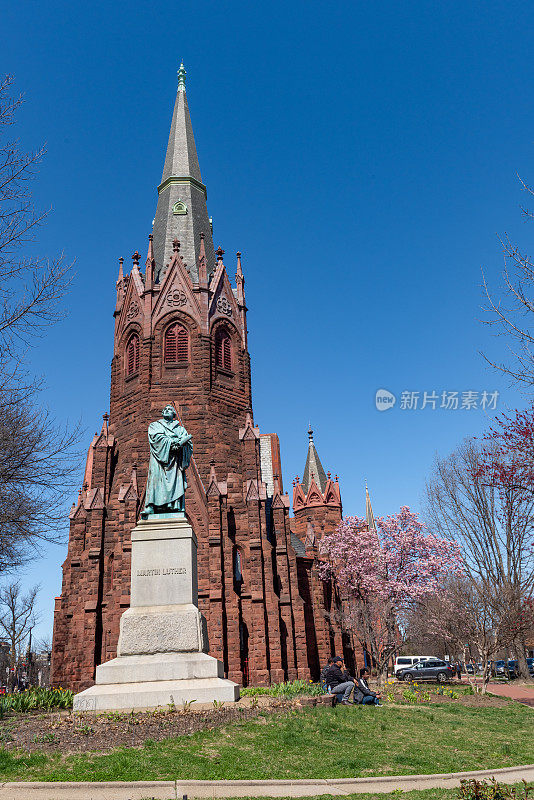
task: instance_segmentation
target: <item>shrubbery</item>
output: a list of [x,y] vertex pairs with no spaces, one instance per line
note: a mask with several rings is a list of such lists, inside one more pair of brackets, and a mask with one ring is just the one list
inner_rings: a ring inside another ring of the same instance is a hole
[[490,782],[471,780],[465,780],[461,782],[461,788],[457,791],[461,800],[527,800],[530,793],[534,791],[534,787],[528,787],[527,783],[523,780],[523,786],[520,790],[502,783],[498,783],[493,777]]
[[10,712],[26,712],[36,710],[44,710],[48,711],[55,708],[64,709],[71,709],[73,705],[73,691],[66,689],[31,688],[22,692],[5,695],[0,697],[0,718]]
[[295,680],[290,682],[284,682],[267,687],[259,686],[250,686],[240,689],[241,696],[245,696],[255,697],[263,695],[288,699],[302,695],[315,696],[325,694],[320,685],[311,681],[299,680]]

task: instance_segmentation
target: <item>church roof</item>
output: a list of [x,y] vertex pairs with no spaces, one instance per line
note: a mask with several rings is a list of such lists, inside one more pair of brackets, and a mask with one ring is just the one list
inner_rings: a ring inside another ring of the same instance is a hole
[[318,487],[324,493],[327,481],[327,477],[314,444],[313,437],[313,431],[311,427],[308,431],[309,441],[308,451],[302,483],[303,491],[307,493],[311,483],[312,475]]
[[305,557],[306,553],[306,548],[304,544],[294,532],[291,532],[290,538],[291,544],[297,556]]
[[185,88],[185,70],[182,63],[178,72],[178,85],[161,182],[158,188],[158,199],[153,229],[153,243],[156,266],[155,278],[157,282],[172,256],[174,238],[180,240],[180,253],[194,281],[198,280],[198,261],[200,246],[200,233],[204,234],[208,274],[213,272],[216,262],[210,222],[206,204],[207,192],[202,180]]

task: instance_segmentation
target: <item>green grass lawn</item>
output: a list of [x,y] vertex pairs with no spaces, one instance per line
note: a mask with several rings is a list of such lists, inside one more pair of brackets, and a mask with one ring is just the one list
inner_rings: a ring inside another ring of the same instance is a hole
[[116,780],[199,779],[271,779],[330,778],[441,772],[495,768],[534,762],[534,714],[531,708],[511,703],[503,707],[471,707],[452,703],[416,706],[312,708],[273,715],[159,742],[147,741],[142,748],[121,748],[105,754],[91,753],[64,756],[59,754],[29,753],[0,750],[0,777],[5,780]]

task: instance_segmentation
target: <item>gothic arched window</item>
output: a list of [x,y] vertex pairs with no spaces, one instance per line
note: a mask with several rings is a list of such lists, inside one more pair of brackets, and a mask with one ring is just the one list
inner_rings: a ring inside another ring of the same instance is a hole
[[133,334],[129,339],[126,348],[125,367],[127,376],[130,376],[139,371],[139,337],[137,334]]
[[187,329],[181,323],[174,323],[167,328],[164,337],[164,364],[188,363],[189,358],[189,337]]
[[111,592],[114,587],[115,572],[114,565],[114,556],[112,553],[109,557],[108,573],[109,577],[109,588]]
[[242,555],[241,551],[238,547],[234,547],[233,556],[234,586],[234,590],[239,596],[241,593],[244,580],[242,570],[243,568],[242,559]]
[[236,582],[243,582],[242,569],[242,564],[241,553],[239,549],[235,547],[234,556],[234,574]]
[[216,366],[231,371],[232,369],[232,349],[230,337],[226,331],[222,330],[217,332],[216,341]]

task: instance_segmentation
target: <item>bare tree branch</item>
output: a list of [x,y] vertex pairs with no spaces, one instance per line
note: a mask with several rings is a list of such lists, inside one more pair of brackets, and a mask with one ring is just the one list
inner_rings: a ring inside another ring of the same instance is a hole
[[[511,378],[513,382],[529,386],[534,385],[534,354],[531,349],[534,339],[533,320],[532,315],[534,311],[534,261],[505,236],[501,241],[504,259],[503,275],[504,283],[500,290],[494,293],[490,290],[483,270],[483,286],[488,305],[485,310],[489,313],[490,319],[483,320],[484,323],[496,327],[498,331],[497,335],[505,335],[510,341],[510,361],[500,363],[482,353],[484,358],[488,364]],[[532,188],[518,175],[523,190],[534,196]],[[526,208],[522,206],[522,215],[529,220],[534,218],[534,214]],[[505,299],[508,307],[504,306],[503,299]]]
[[10,666],[15,667],[24,649],[24,645],[31,628],[38,622],[38,616],[35,611],[35,602],[40,586],[34,586],[24,596],[21,592],[20,581],[13,581],[0,589],[0,630],[8,641],[10,645]]
[[80,434],[79,426],[58,425],[50,411],[42,407],[40,401],[41,382],[26,375],[21,366],[25,353],[52,324],[64,316],[63,300],[72,280],[72,265],[67,264],[63,256],[53,259],[26,256],[25,248],[34,238],[47,213],[38,211],[33,207],[30,186],[45,152],[44,146],[32,153],[22,152],[16,140],[7,138],[23,100],[22,96],[9,97],[14,78],[7,76],[0,83],[0,273],[2,277],[0,285],[0,572],[12,570],[34,557],[43,541],[57,541],[62,538],[64,526],[64,495],[74,487],[74,472],[80,460],[75,450]]
[[499,625],[515,630],[513,644],[517,651],[525,679],[529,678],[525,657],[525,632],[521,623],[525,603],[532,598],[534,590],[534,552],[532,545],[534,534],[534,494],[529,486],[509,485],[498,487],[479,478],[481,465],[487,461],[487,450],[472,440],[466,440],[450,457],[436,460],[433,474],[426,487],[428,526],[436,533],[456,542],[461,547],[467,575],[473,590],[492,602],[494,615],[501,620]]

